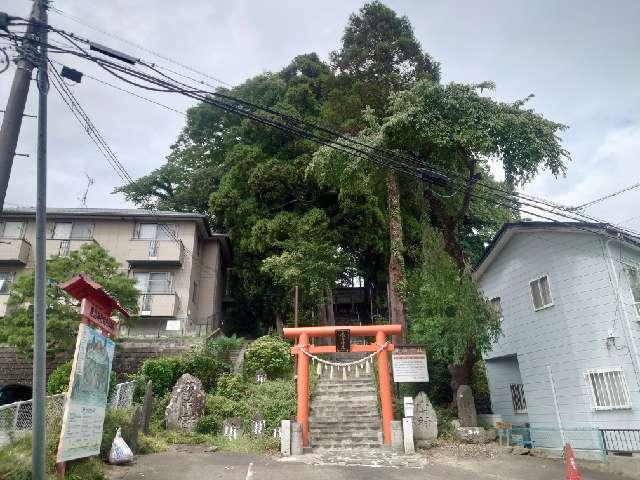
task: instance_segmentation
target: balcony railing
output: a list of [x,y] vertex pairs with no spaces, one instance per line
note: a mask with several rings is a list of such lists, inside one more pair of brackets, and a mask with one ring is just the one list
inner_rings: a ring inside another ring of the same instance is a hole
[[174,293],[145,293],[140,295],[139,302],[139,310],[141,316],[161,317],[174,317],[176,314],[178,302],[177,301],[177,295]]
[[56,256],[67,256],[72,251],[76,251],[86,244],[97,244],[96,240],[90,239],[47,239],[46,244],[46,257],[49,258]]
[[127,255],[127,261],[132,266],[148,265],[179,266],[182,264],[184,248],[181,242],[166,240],[154,240],[132,239],[129,243]]
[[26,265],[29,257],[31,247],[30,243],[23,239],[10,239],[0,238],[0,263],[9,264],[17,264]]

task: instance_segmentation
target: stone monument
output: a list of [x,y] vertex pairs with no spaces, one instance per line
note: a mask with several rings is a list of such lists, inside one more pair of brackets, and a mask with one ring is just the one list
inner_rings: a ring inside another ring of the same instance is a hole
[[200,380],[188,374],[184,374],[179,379],[173,388],[169,403],[165,411],[166,425],[167,429],[174,430],[193,431],[197,421],[204,413],[205,407],[205,394]]
[[242,431],[242,417],[228,417],[223,422],[223,435],[231,439],[237,439],[241,435]]
[[257,413],[252,417],[251,424],[251,434],[255,437],[262,436],[264,433],[266,422],[264,418],[261,413]]
[[436,413],[425,392],[419,392],[414,401],[413,430],[415,446],[418,448],[429,448],[437,438],[438,434],[438,426]]
[[456,397],[456,400],[458,412],[458,418],[462,427],[474,427],[478,426],[477,416],[472,391],[469,385],[461,385],[458,389]]

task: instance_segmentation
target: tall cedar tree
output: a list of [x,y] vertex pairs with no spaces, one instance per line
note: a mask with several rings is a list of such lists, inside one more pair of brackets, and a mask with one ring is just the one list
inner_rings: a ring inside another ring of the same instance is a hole
[[[342,49],[331,54],[331,62],[342,84],[349,87],[341,89],[352,99],[347,104],[364,111],[365,106],[372,109],[374,115],[380,119],[388,115],[388,101],[391,94],[408,88],[418,80],[424,78],[438,78],[438,67],[422,49],[414,34],[411,24],[407,17],[400,17],[391,9],[377,1],[364,5],[358,13],[351,16],[342,39]],[[398,173],[389,168],[386,175],[390,246],[388,270],[389,288],[389,316],[393,323],[402,324],[402,339],[406,339],[405,300],[405,277],[403,229],[400,196],[400,184]],[[360,125],[352,120],[359,117],[353,112],[343,127],[354,129]],[[354,102],[352,98],[358,98],[360,102]]]

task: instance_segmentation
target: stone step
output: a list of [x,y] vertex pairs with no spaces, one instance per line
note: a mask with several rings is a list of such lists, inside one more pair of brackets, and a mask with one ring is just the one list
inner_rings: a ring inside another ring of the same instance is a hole
[[378,440],[330,440],[319,439],[310,441],[310,446],[313,448],[339,449],[352,448],[379,448],[382,442]]
[[323,412],[337,414],[343,413],[340,416],[365,413],[378,413],[377,403],[370,402],[344,404],[336,404],[329,402],[324,402],[320,403],[313,403],[310,408],[310,412],[313,413]]
[[341,392],[348,393],[371,392],[376,394],[379,392],[376,388],[372,383],[364,384],[356,384],[348,383],[344,385],[317,385],[313,393],[317,395],[328,392]]
[[374,407],[378,404],[376,395],[364,395],[356,397],[346,398],[334,394],[330,395],[326,395],[312,398],[311,403],[312,406],[331,406],[331,405],[342,408],[357,407],[361,406]]
[[332,427],[323,427],[315,425],[310,425],[309,430],[313,436],[317,437],[321,436],[327,438],[332,435],[337,435],[346,438],[348,438],[353,435],[357,436],[368,435],[377,435],[380,431],[379,425],[375,424],[367,426],[346,426],[338,428]]

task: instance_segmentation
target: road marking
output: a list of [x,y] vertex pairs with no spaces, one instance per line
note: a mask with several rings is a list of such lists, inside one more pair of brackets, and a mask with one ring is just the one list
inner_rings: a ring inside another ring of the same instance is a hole
[[254,474],[253,469],[253,463],[249,463],[249,464],[245,480],[250,480],[252,479]]

